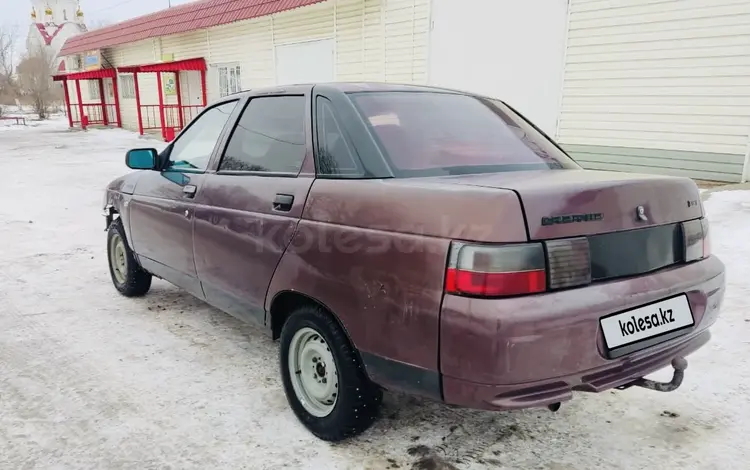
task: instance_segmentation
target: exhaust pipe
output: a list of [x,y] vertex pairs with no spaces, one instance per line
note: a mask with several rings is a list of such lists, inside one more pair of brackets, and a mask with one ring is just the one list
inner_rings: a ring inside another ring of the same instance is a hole
[[683,357],[677,357],[672,360],[671,364],[674,370],[672,380],[669,382],[658,382],[643,378],[638,379],[618,389],[623,389],[628,388],[631,386],[636,386],[659,392],[670,392],[675,390],[680,387],[684,377],[684,372],[688,365],[687,360]]

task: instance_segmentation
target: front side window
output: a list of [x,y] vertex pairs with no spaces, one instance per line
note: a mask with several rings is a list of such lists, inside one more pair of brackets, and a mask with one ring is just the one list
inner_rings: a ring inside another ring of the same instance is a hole
[[220,164],[219,171],[243,171],[285,173],[299,173],[306,152],[305,139],[305,109],[306,105],[304,96],[273,96],[252,99],[244,110],[230,139],[224,156]]
[[241,80],[241,69],[240,65],[223,65],[218,66],[219,84],[220,96],[223,97],[242,91]]
[[173,144],[170,156],[169,168],[176,170],[205,170],[221,133],[238,101],[231,101],[211,108],[197,118],[179,137]]
[[460,94],[436,92],[362,92],[349,94],[355,104],[396,175],[400,177],[468,174],[540,169],[578,169],[578,165],[524,119],[502,102]]

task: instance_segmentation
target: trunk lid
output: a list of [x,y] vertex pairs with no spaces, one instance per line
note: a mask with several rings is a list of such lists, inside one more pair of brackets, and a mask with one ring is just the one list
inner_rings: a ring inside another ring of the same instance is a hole
[[698,187],[691,179],[685,178],[584,170],[554,170],[550,171],[528,171],[457,176],[440,178],[443,182],[511,190],[515,191],[519,197],[524,211],[530,240],[542,240],[616,232],[670,224],[702,217],[703,211]]

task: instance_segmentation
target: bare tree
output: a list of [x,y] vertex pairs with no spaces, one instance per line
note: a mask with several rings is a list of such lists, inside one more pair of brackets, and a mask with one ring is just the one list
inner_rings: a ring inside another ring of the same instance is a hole
[[5,28],[0,25],[0,116],[3,111],[2,105],[16,97],[16,91],[13,78],[14,66],[15,43],[16,38],[15,31],[11,28]]
[[19,85],[23,94],[28,97],[40,119],[46,119],[51,105],[58,99],[59,91],[54,85],[52,80],[54,57],[51,51],[43,47],[40,47],[33,51],[20,62],[17,69]]

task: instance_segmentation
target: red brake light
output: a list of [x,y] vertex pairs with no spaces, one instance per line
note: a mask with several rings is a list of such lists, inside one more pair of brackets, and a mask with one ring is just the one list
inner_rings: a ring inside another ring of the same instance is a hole
[[498,246],[486,245],[476,245],[454,242],[451,247],[451,253],[446,276],[445,290],[449,293],[465,295],[493,297],[529,294],[543,292],[547,289],[544,251],[541,244],[505,245]]

